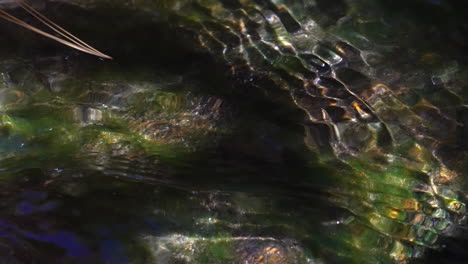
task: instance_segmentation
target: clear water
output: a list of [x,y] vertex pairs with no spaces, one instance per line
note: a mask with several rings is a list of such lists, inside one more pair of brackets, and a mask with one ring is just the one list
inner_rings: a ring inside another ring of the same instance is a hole
[[[217,45],[205,39],[207,33],[224,32],[214,24],[205,23],[206,33],[179,17],[190,17],[192,11],[178,10],[176,18],[167,15],[162,1],[149,1],[134,7],[122,0],[108,10],[98,7],[68,5],[60,2],[43,5],[41,11],[116,59],[109,61],[82,54],[2,21],[0,27],[0,263],[384,263],[441,260],[463,263],[466,259],[463,254],[466,189],[463,170],[466,159],[466,130],[460,130],[456,122],[440,121],[418,103],[424,99],[451,117],[458,110],[466,122],[465,91],[458,84],[466,80],[463,54],[454,62],[457,53],[430,40],[428,46],[437,53],[427,52],[428,67],[400,54],[390,33],[405,26],[396,22],[354,24],[344,19],[340,27],[331,27],[343,14],[343,0],[327,6],[324,1],[316,1],[330,12],[316,19],[321,27],[353,44],[367,46],[361,54],[369,64],[367,68],[352,61],[352,52],[344,56],[351,66],[398,89],[392,90],[399,102],[382,96],[385,105],[373,104],[374,97],[368,96],[368,105],[392,133],[393,148],[386,144],[384,132],[371,121],[377,139],[363,126],[341,123],[333,114],[341,110],[326,108],[338,130],[343,131],[340,148],[322,133],[323,128],[312,125],[316,114],[321,115],[323,99],[308,102],[305,95],[289,91],[296,80],[275,78],[302,71],[294,58],[271,51],[265,62],[254,56],[248,58],[252,71],[236,68],[235,53],[218,54]],[[325,73],[328,67],[339,67],[343,59],[323,45],[304,55],[321,77],[315,83],[329,96],[343,97],[333,89],[344,89]],[[463,139],[450,144],[453,160],[440,163],[429,157],[431,149],[415,135],[431,136],[437,139],[432,146],[443,145],[454,138]],[[278,47],[291,44],[298,49],[311,38],[328,38],[313,28],[316,35],[291,35],[278,29],[279,40],[270,40]],[[361,75],[335,70],[350,91],[359,93]],[[428,48],[415,45],[420,36],[401,38],[401,47],[416,47],[417,53]],[[291,12],[310,7],[302,1],[285,1]],[[218,4],[198,2],[195,19],[203,12]],[[359,42],[348,26],[368,33],[366,41]],[[421,128],[415,121],[413,112],[423,117],[430,126]],[[415,15],[415,20],[407,23],[422,27],[427,21]],[[287,30],[294,25],[281,16]],[[421,79],[435,85],[421,87]],[[226,36],[221,43],[236,43]],[[361,105],[363,121],[368,109]],[[270,34],[266,32],[259,36],[267,41]],[[386,17],[402,19],[391,12]],[[444,126],[448,132],[434,133]],[[344,98],[340,103],[354,105]],[[423,5],[432,8],[439,2]],[[304,18],[301,26],[308,29]],[[21,10],[11,10],[21,16]],[[265,17],[275,22],[275,16]],[[394,121],[392,115],[401,116]]]

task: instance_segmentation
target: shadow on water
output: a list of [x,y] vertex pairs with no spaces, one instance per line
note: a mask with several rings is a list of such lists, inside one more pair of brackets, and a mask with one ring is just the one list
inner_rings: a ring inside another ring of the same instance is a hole
[[[149,239],[179,234],[200,238],[221,237],[270,237],[278,239],[292,239],[316,246],[322,232],[314,229],[322,222],[338,218],[341,212],[326,202],[324,188],[331,184],[327,176],[334,172],[316,164],[316,158],[303,145],[302,113],[293,107],[277,89],[263,90],[253,84],[230,79],[225,74],[226,70],[204,52],[191,49],[195,36],[157,21],[157,17],[140,16],[128,17],[128,12],[103,10],[88,11],[65,5],[53,5],[43,11],[51,18],[113,56],[116,60],[104,61],[75,52],[44,39],[38,39],[13,26],[1,24],[3,42],[0,53],[7,59],[22,61],[40,74],[27,82],[43,82],[44,88],[30,91],[32,105],[12,107],[5,112],[10,118],[28,123],[25,134],[3,124],[2,153],[0,228],[0,255],[4,256],[3,263],[121,263],[153,263],[167,245],[162,242],[151,244]],[[69,105],[86,105],[80,95],[95,83],[133,83],[141,81],[168,83],[163,90],[195,97],[217,97],[227,106],[217,122],[223,123],[228,133],[210,133],[194,151],[185,149],[170,155],[161,155],[138,150],[130,155],[117,146],[105,153],[84,153],[79,149],[88,143],[87,131],[122,132],[129,123],[79,126],[66,114]],[[69,76],[76,81],[87,79],[82,86],[65,86],[68,90],[59,89],[55,78],[61,74]],[[62,96],[68,100],[59,109],[50,106]],[[95,159],[108,159],[104,165],[92,165]],[[62,130],[50,136],[43,130]],[[71,139],[62,141],[62,133],[69,133]],[[13,85],[18,82],[11,73]]]

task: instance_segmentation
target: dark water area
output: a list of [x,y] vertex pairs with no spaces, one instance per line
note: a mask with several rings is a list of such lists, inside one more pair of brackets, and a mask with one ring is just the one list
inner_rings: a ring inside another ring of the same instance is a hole
[[[466,105],[467,92],[466,43],[467,21],[456,1],[310,1],[112,1],[69,1],[33,1],[34,6],[43,14],[115,59],[105,60],[75,50],[4,21],[0,21],[0,263],[246,263],[250,264],[323,263],[466,263],[468,239],[466,232],[467,154]],[[18,7],[7,11],[34,25],[40,25]]]

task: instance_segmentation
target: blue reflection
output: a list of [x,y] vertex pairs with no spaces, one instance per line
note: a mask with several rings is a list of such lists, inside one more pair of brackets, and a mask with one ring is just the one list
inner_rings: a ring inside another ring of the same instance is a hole
[[49,201],[41,205],[37,205],[38,202],[47,198],[47,194],[42,192],[34,191],[25,191],[19,196],[26,200],[20,202],[16,205],[15,214],[25,216],[23,215],[28,215],[38,211],[43,212],[50,211],[55,209],[59,207],[60,203],[56,201]]
[[124,246],[120,242],[113,240],[105,240],[100,243],[100,247],[101,257],[105,264],[121,264],[128,263],[129,261],[127,255],[125,254],[125,250]]
[[22,244],[18,238],[20,234],[21,235],[26,238],[48,243],[50,243],[67,250],[66,254],[71,257],[80,258],[85,258],[90,256],[91,252],[89,248],[72,233],[70,232],[63,231],[50,234],[38,234],[26,231],[20,229],[14,225],[0,219],[0,238],[6,238],[13,242]]
[[38,241],[51,243],[56,245],[67,250],[67,255],[72,257],[83,258],[90,256],[91,252],[84,243],[79,240],[73,233],[64,231],[51,234],[36,234],[27,232],[23,232],[25,237],[34,239]]
[[42,200],[46,198],[47,198],[47,193],[36,191],[28,190],[23,192],[22,192],[20,196],[21,197],[25,199],[32,200]]
[[28,215],[34,212],[35,210],[35,206],[28,201],[24,201],[17,204],[15,212],[16,215]]
[[39,211],[44,212],[53,210],[59,207],[60,203],[56,201],[50,201],[42,205],[38,208]]
[[263,143],[274,148],[275,150],[279,151],[283,149],[283,146],[277,143],[272,139],[268,137],[265,135],[260,135],[259,140]]

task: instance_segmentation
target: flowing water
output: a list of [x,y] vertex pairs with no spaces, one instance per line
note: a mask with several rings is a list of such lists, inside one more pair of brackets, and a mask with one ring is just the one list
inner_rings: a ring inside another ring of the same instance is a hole
[[[104,0],[36,1],[30,3],[51,19],[115,59],[107,61],[69,48],[0,20],[0,263],[246,263],[250,264],[329,263],[466,263],[466,228],[468,116],[467,22],[455,1],[424,1],[310,0],[171,0]],[[22,10],[5,4],[9,12],[35,25],[33,20]]]

